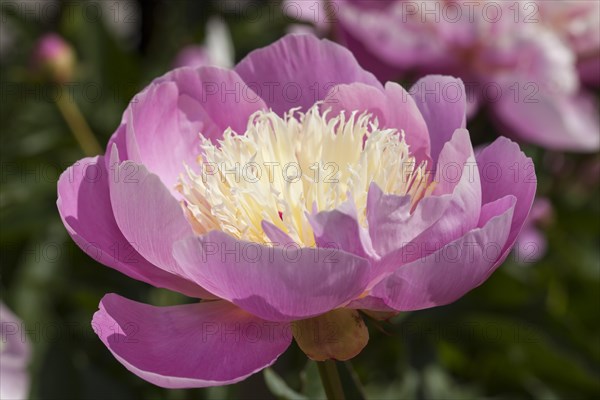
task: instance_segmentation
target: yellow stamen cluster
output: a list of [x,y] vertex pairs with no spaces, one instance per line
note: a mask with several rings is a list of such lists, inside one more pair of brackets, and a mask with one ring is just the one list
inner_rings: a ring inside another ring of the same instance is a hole
[[196,232],[202,234],[212,230],[221,230],[238,238],[260,243],[272,242],[264,232],[261,224],[263,220],[275,225],[301,246],[314,246],[315,242],[307,214],[336,208],[351,196],[356,206],[361,226],[366,226],[366,205],[369,186],[374,181],[386,194],[411,195],[413,205],[432,190],[431,180],[424,162],[417,166],[404,139],[404,133],[393,129],[379,129],[377,119],[370,114],[355,112],[330,117],[328,111],[320,112],[318,104],[304,113],[292,109],[282,117],[271,111],[258,111],[250,117],[245,134],[239,134],[228,128],[216,145],[202,136],[201,151],[196,168],[186,167],[187,174],[181,177],[179,189],[184,198],[183,206]]

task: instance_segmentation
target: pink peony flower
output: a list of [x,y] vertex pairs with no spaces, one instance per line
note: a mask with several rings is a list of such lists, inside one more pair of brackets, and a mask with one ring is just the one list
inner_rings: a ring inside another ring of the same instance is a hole
[[468,116],[473,115],[481,104],[487,104],[503,130],[522,140],[552,149],[593,152],[600,148],[600,123],[597,99],[581,86],[580,80],[591,83],[600,80],[599,62],[600,44],[599,3],[594,1],[485,2],[481,1],[441,1],[421,2],[398,0],[383,1],[337,0],[329,4],[336,36],[354,53],[362,66],[376,74],[379,79],[386,80],[403,76],[420,76],[437,73],[459,76],[466,82],[469,99]]
[[23,331],[22,322],[7,308],[3,302],[0,302],[0,367],[0,398],[5,399],[26,399],[29,391],[29,374],[27,370],[30,357],[30,347]]
[[[347,360],[362,351],[368,340],[368,331],[357,310],[395,312],[415,310],[449,304],[484,282],[508,255],[529,212],[537,186],[533,164],[512,142],[502,137],[475,155],[465,124],[466,100],[461,80],[430,75],[419,82],[412,96],[396,83],[381,84],[372,74],[362,69],[347,48],[311,36],[289,35],[265,48],[252,52],[232,70],[209,67],[177,69],[153,81],[128,107],[103,156],[81,159],[61,175],[58,185],[58,210],[71,237],[89,256],[133,278],[203,300],[196,303],[170,307],[154,307],[108,293],[92,321],[95,331],[114,356],[128,369],[149,382],[168,388],[213,386],[236,382],[270,365],[286,350],[293,338],[310,358]],[[434,87],[443,87],[453,98],[430,94]]]

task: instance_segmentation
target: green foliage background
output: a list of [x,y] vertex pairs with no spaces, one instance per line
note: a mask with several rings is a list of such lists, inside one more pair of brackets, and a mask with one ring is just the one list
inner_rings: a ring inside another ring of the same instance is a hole
[[[184,399],[323,397],[315,368],[294,345],[267,374],[268,387],[262,374],[228,387],[199,390],[166,390],[153,386],[132,375],[114,359],[93,333],[89,323],[104,293],[114,292],[135,300],[160,305],[184,302],[178,295],[150,287],[94,262],[74,245],[62,225],[56,209],[56,182],[61,171],[84,156],[52,100],[52,86],[35,79],[28,67],[33,42],[46,31],[57,31],[74,45],[79,61],[76,83],[100,88],[102,94],[94,102],[79,89],[75,90],[75,99],[102,144],[107,142],[129,100],[153,78],[167,71],[176,52],[185,45],[202,42],[207,18],[217,13],[224,17],[233,33],[237,61],[254,48],[262,47],[282,36],[291,22],[280,15],[277,3],[257,2],[256,13],[241,16],[213,2],[177,1],[144,2],[143,13],[131,16],[143,34],[133,41],[119,40],[101,20],[90,21],[81,10],[87,2],[59,2],[61,11],[49,19],[16,13],[2,1],[2,20],[13,37],[14,45],[1,61],[0,145],[1,169],[0,215],[1,299],[26,322],[34,348],[31,399],[121,398]],[[512,256],[486,283],[452,305],[401,315],[386,323],[370,323],[371,338],[368,347],[351,363],[368,399],[424,398],[431,399],[587,399],[600,395],[600,249],[600,205],[599,198],[598,155],[554,154],[532,146],[522,146],[536,164],[539,184],[538,193],[551,199],[555,210],[553,221],[546,229],[550,249],[538,264],[519,265]],[[475,143],[486,143],[499,134],[484,111],[468,125]],[[352,390],[354,399],[361,396]]]

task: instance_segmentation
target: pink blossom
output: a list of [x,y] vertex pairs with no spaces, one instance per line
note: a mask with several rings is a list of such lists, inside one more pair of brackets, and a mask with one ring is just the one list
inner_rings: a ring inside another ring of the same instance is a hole
[[32,63],[35,70],[41,71],[46,73],[55,81],[61,83],[71,80],[73,76],[76,61],[74,52],[71,46],[60,36],[54,33],[48,33],[41,37],[36,44],[33,50],[32,57]]
[[519,139],[552,149],[591,152],[600,149],[600,123],[597,100],[580,82],[595,84],[600,80],[600,7],[598,1],[516,1],[512,2],[454,1],[423,1],[393,0],[387,1],[337,0],[329,4],[335,14],[332,26],[335,36],[355,54],[360,64],[383,80],[437,73],[459,76],[465,81],[469,95],[468,116],[473,115],[482,104],[486,104],[504,132]]
[[553,218],[553,208],[551,203],[548,198],[543,197],[535,199],[531,211],[525,223],[516,243],[514,248],[516,253],[517,261],[521,264],[531,264],[541,259],[545,254],[547,250],[547,240],[543,228],[549,224]]
[[[179,306],[155,307],[107,293],[93,319],[93,327],[104,344],[126,368],[149,382],[168,388],[213,386],[236,382],[274,363],[294,339],[311,359],[350,359],[366,346],[369,333],[357,310],[393,312],[416,310],[449,304],[484,282],[509,254],[530,210],[537,185],[533,165],[516,144],[502,137],[475,154],[465,125],[466,95],[461,80],[444,76],[427,76],[408,92],[395,82],[381,84],[373,74],[362,69],[348,50],[332,42],[307,35],[289,35],[267,47],[253,51],[231,70],[209,67],[179,68],[155,80],[134,99],[108,144],[105,156],[81,159],[62,174],[58,184],[58,210],[71,238],[92,258],[135,279],[203,300]],[[334,340],[319,341],[317,335],[336,327]]]
[[27,369],[30,357],[30,346],[24,334],[22,323],[5,305],[3,302],[0,302],[0,323],[1,327],[0,344],[0,398],[5,399],[26,399],[29,391],[29,374]]

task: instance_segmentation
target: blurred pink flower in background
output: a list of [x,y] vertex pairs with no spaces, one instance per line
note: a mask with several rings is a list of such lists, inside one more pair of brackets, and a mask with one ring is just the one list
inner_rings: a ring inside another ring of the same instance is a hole
[[540,0],[536,3],[539,8],[540,18],[543,23],[563,40],[575,54],[580,77],[584,83],[594,86],[600,86],[600,1],[575,0],[553,1],[544,1]]
[[438,73],[459,76],[466,82],[469,99],[468,115],[473,115],[481,105],[488,105],[504,132],[520,139],[551,149],[592,152],[600,149],[600,124],[597,99],[581,86],[578,67],[584,82],[597,83],[600,75],[598,60],[600,53],[600,3],[596,1],[515,1],[511,2],[453,1],[393,1],[337,0],[329,2],[287,0],[283,10],[291,17],[298,17],[298,4],[303,5],[299,19],[313,22],[319,31],[324,32],[323,20],[332,21],[333,34],[354,53],[361,65],[384,80]]
[[206,65],[211,65],[226,68],[231,68],[234,64],[234,49],[229,30],[223,20],[214,16],[208,22],[206,28],[206,37],[203,45],[189,45],[185,47],[177,54],[173,63],[173,68],[186,67],[198,67]]
[[4,303],[0,301],[0,398],[10,400],[24,399],[28,398],[29,387],[30,383],[28,368],[30,357],[30,347],[23,330],[22,322],[8,309]]
[[552,204],[548,198],[540,197],[535,200],[529,215],[518,238],[517,242],[514,247],[517,258],[517,262],[521,264],[532,264],[538,261],[545,255],[547,248],[547,242],[544,230],[551,222],[553,218],[553,209]]
[[[348,50],[332,42],[307,35],[289,35],[266,47],[252,52],[231,70],[211,67],[179,68],[153,81],[124,112],[122,122],[107,145],[106,155],[79,160],[60,176],[57,207],[71,238],[91,257],[135,279],[204,300],[198,303],[167,307],[145,305],[113,294],[105,295],[92,321],[95,331],[114,356],[133,373],[156,385],[172,388],[213,386],[234,383],[274,363],[294,339],[312,360],[353,358],[367,344],[369,333],[357,310],[392,312],[415,310],[449,304],[484,282],[506,258],[526,220],[537,186],[532,162],[509,139],[501,138],[475,154],[465,124],[466,101],[462,80],[444,76],[425,76],[410,93],[394,82],[381,84],[374,75],[362,69]],[[452,101],[438,92],[439,86],[453,93]]]
[[73,48],[59,35],[55,33],[47,33],[38,40],[33,50],[31,62],[34,70],[40,73],[46,74],[53,82],[62,83],[70,81],[73,77],[76,60],[75,54]]

